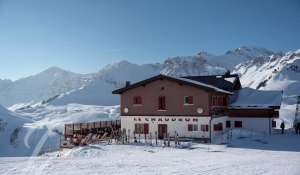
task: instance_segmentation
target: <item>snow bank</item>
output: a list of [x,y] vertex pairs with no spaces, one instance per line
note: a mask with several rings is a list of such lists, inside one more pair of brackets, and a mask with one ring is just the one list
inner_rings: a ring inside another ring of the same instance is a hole
[[24,148],[25,144],[20,138],[24,137],[24,133],[26,132],[26,127],[23,126],[27,123],[32,123],[33,121],[29,119],[27,119],[15,113],[11,112],[4,108],[4,107],[0,106],[0,146],[1,144],[0,152],[0,156],[4,156],[15,155],[15,153],[19,150],[22,154],[26,154],[28,150],[24,149],[25,150],[21,149]]
[[[22,116],[25,120],[31,122],[22,122],[17,126],[12,128],[22,127],[22,132],[18,135],[17,140],[19,144],[15,147],[9,146],[9,148],[1,149],[0,152],[0,156],[25,156],[38,155],[43,152],[54,151],[59,148],[60,137],[64,130],[64,124],[68,123],[87,122],[92,122],[97,121],[117,118],[119,115],[119,106],[96,106],[75,104],[71,104],[63,106],[55,106],[49,105],[35,104],[35,105],[18,108],[11,108],[16,112],[18,116]],[[4,130],[7,136],[12,132],[10,131]],[[5,142],[4,145],[11,145]],[[15,121],[10,123],[16,123]],[[15,105],[18,106],[23,106],[21,105]],[[9,138],[8,136],[5,138]]]

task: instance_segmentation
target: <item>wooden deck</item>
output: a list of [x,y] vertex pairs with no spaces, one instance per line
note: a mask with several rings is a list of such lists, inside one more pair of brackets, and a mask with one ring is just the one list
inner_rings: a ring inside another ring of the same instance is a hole
[[64,140],[65,140],[61,145],[61,147],[66,148],[94,143],[98,143],[106,140],[107,139],[115,139],[120,136],[121,121],[119,120],[109,120],[107,121],[103,121],[84,123],[79,123],[65,124],[64,133]]

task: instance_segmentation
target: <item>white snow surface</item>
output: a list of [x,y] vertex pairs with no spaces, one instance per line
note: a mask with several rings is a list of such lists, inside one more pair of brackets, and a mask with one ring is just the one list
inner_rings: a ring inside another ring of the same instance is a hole
[[195,174],[218,175],[222,174],[227,175],[251,175],[255,174],[274,175],[299,175],[300,171],[300,152],[299,148],[300,142],[299,136],[291,135],[275,135],[262,140],[254,138],[239,138],[233,141],[230,147],[223,145],[194,144],[189,148],[185,149],[130,145],[93,145],[82,147],[46,154],[40,157],[0,158],[0,174],[6,175],[29,174],[69,175],[86,174],[105,174],[109,175],[120,174],[127,175],[137,174],[144,175],[161,174],[165,175],[172,174]]
[[242,63],[236,66],[233,72],[239,74],[240,76],[241,83],[243,87],[249,87],[254,89],[267,90],[283,90],[285,95],[300,95],[300,90],[299,92],[300,84],[300,54],[296,52],[289,52],[284,55],[279,54],[264,58],[259,58],[246,62],[247,63]]
[[235,94],[234,95],[235,100],[231,105],[231,107],[264,107],[277,106],[281,106],[282,98],[282,92],[280,91],[267,91],[259,90],[248,88],[243,88],[240,90]]
[[[82,122],[90,122],[115,119],[119,116],[119,106],[98,106],[74,104],[70,104],[62,106],[55,106],[47,104],[38,104],[30,105],[26,104],[23,106],[20,104],[9,109],[14,111],[12,112],[6,112],[1,114],[0,119],[4,117],[5,121],[9,126],[2,131],[0,131],[0,145],[5,145],[0,150],[0,156],[28,156],[41,154],[41,152],[57,150],[59,148],[60,136],[64,130],[64,124]],[[12,133],[16,128],[21,128],[21,129],[16,136],[13,144],[10,143]],[[12,117],[9,113],[15,114]],[[0,112],[5,111],[4,108]]]
[[[22,116],[8,110],[1,106],[0,107],[0,156],[5,156],[14,155],[15,152],[18,147],[25,147],[25,146],[24,142],[22,142],[17,138],[24,136],[23,134],[26,130],[25,124],[30,123],[34,122],[33,121],[27,118],[22,117]],[[20,150],[18,151],[22,154],[26,154],[26,150]]]

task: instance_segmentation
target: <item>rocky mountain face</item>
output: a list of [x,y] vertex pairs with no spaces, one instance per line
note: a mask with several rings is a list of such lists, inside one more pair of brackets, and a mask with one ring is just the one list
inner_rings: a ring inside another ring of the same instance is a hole
[[241,82],[244,87],[250,87],[255,89],[268,90],[283,90],[285,95],[300,95],[300,50],[293,52],[289,52],[285,54],[274,54],[270,56],[263,57],[259,57],[241,64],[237,65],[233,71],[234,73],[238,73],[240,76]]

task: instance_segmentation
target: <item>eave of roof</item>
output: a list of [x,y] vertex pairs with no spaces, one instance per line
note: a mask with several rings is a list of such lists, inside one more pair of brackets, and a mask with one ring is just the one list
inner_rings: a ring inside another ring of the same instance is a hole
[[177,81],[177,82],[193,86],[198,87],[200,87],[208,90],[212,90],[218,92],[224,93],[232,95],[233,93],[219,88],[214,86],[203,83],[196,81],[184,78],[179,78],[166,75],[158,74],[160,75],[155,76],[145,80],[140,81],[126,87],[125,87],[112,91],[113,94],[120,94],[130,89],[132,89],[146,84],[159,79],[165,79],[163,78],[170,80]]

